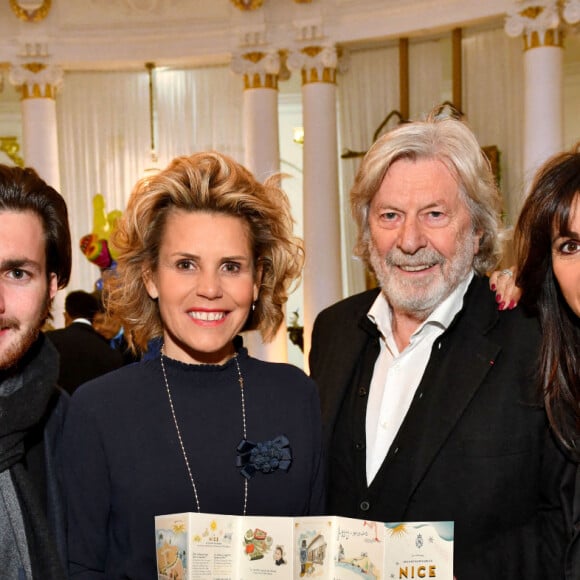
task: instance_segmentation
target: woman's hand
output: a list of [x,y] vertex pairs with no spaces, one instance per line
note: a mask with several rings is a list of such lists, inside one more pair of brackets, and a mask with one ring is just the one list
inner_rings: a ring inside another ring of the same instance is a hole
[[496,301],[498,304],[498,310],[510,310],[515,308],[521,297],[521,289],[515,285],[515,267],[493,272],[490,278],[490,287],[492,291],[496,292]]

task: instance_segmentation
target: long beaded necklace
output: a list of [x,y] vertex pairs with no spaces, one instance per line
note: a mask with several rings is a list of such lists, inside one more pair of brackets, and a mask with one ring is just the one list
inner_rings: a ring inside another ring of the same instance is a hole
[[[167,393],[171,412],[177,435],[178,440],[183,456],[188,474],[193,490],[197,511],[201,512],[200,502],[197,489],[190,465],[188,457],[181,434],[175,411],[172,397],[167,377],[164,359],[164,344],[161,349],[160,359],[162,372]],[[243,439],[247,440],[246,423],[246,413],[244,389],[244,382],[238,359],[238,352],[233,356],[236,367],[240,389],[242,416],[242,425]],[[246,515],[247,510],[248,490],[248,479],[243,477],[244,485],[244,492],[243,515]]]

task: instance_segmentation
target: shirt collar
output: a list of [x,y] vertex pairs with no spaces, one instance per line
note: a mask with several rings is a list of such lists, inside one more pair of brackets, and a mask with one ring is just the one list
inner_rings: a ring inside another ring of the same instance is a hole
[[[474,274],[472,269],[464,280],[454,289],[448,297],[441,302],[429,316],[417,329],[412,335],[417,335],[425,326],[430,324],[438,326],[444,330],[448,328],[456,315],[461,310],[463,303],[463,298],[473,278]],[[367,316],[385,338],[392,334],[392,327],[391,323],[392,315],[392,311],[383,292],[380,292],[368,312]]]

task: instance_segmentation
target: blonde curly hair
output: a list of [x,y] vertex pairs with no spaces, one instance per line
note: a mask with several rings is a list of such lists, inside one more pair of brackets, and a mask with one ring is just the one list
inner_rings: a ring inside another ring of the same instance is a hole
[[163,335],[163,326],[157,301],[152,299],[147,292],[143,276],[146,271],[156,271],[168,213],[176,209],[189,212],[204,211],[242,218],[248,226],[254,261],[254,275],[260,270],[261,276],[258,300],[242,330],[259,330],[264,340],[271,340],[284,319],[283,307],[290,291],[300,278],[304,261],[303,240],[293,235],[293,221],[287,196],[279,187],[280,176],[271,176],[263,185],[246,169],[234,160],[218,152],[204,152],[175,158],[166,169],[155,175],[138,180],[131,194],[127,207],[112,236],[111,242],[117,253],[117,267],[105,279],[104,298],[109,315],[121,321],[130,347],[135,351],[146,351],[149,340]]

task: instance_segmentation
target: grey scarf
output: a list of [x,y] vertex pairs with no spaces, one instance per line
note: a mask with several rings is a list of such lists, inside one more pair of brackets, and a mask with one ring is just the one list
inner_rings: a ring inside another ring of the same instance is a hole
[[55,394],[55,388],[58,372],[58,357],[53,346],[41,335],[16,369],[0,374],[0,566],[2,577],[13,578],[59,580],[65,577],[47,521],[45,508],[36,483],[32,481],[25,465],[26,455],[26,436],[34,429],[42,425],[50,403]]

